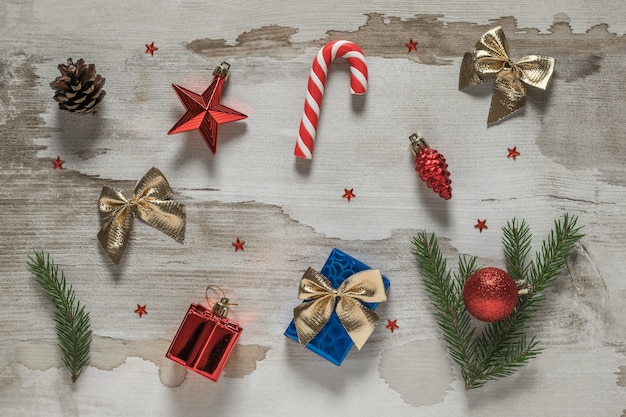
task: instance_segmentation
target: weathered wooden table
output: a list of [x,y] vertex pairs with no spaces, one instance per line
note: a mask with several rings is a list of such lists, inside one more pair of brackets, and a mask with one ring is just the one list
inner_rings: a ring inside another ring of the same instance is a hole
[[[253,2],[154,1],[58,2],[3,0],[0,4],[0,177],[3,183],[0,204],[0,306],[0,413],[4,416],[282,416],[293,415],[626,416],[625,268],[626,232],[626,168],[624,74],[626,59],[626,8],[621,1],[519,1],[514,3],[381,1]],[[546,350],[514,375],[468,393],[447,353],[411,252],[411,238],[422,228],[436,233],[451,262],[460,254],[478,255],[480,265],[504,266],[500,229],[513,217],[527,219],[538,246],[556,219],[566,212],[577,215],[586,233],[530,330]],[[308,266],[321,267],[333,246],[384,272],[392,282],[388,301],[377,308],[382,321],[362,351],[353,350],[339,368],[282,336],[297,304],[297,281]],[[528,104],[522,113],[491,127],[486,126],[491,87],[457,91],[460,60],[486,30],[502,24],[514,58],[534,52],[556,57],[558,66],[547,92],[529,88]],[[115,267],[95,239],[100,226],[96,202],[104,184],[129,191],[152,165],[160,168],[187,209],[187,235],[184,245],[137,221],[121,265]],[[203,301],[205,286],[211,283],[223,287],[238,306],[230,314],[245,330],[220,382],[213,383],[163,358],[189,303]],[[90,312],[94,334],[91,363],[74,385],[61,363],[51,309],[25,265],[34,248],[51,253]],[[296,160],[293,154],[311,60],[321,45],[332,39],[348,39],[360,45],[367,57],[371,83],[365,96],[353,99],[348,92],[348,65],[342,59],[332,64],[312,161]],[[166,136],[184,110],[170,86],[173,82],[200,92],[210,83],[212,69],[225,59],[233,66],[221,101],[250,117],[221,127],[217,155],[212,155],[197,132]],[[97,114],[80,116],[57,110],[49,85],[68,56],[94,63],[106,80],[107,95]],[[446,156],[452,173],[453,198],[445,202],[417,179],[407,138],[417,131]],[[394,319],[400,327],[392,334],[383,324]],[[159,48],[152,57],[143,51],[151,41]],[[245,240],[245,250],[236,252],[230,242]],[[488,228],[478,233],[476,219],[487,219]],[[60,155],[64,169],[54,170],[51,161]],[[406,51],[409,37],[418,42],[417,51]],[[355,199],[342,199],[344,189],[354,189]],[[507,157],[507,147],[521,152],[516,160]],[[147,315],[134,314],[137,304],[146,305]]]

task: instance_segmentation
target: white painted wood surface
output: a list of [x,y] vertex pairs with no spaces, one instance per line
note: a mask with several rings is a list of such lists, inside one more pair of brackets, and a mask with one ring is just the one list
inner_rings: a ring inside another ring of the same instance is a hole
[[[290,2],[123,1],[92,2],[5,0],[0,3],[0,176],[4,188],[0,204],[0,306],[0,409],[2,416],[279,416],[298,415],[621,416],[626,409],[625,238],[626,150],[623,119],[626,10],[623,1],[479,2],[344,1]],[[526,218],[538,243],[564,211],[578,216],[586,234],[532,329],[546,351],[513,376],[466,393],[457,369],[448,357],[410,251],[410,239],[420,228],[436,232],[452,264],[459,253],[479,256],[482,265],[504,266],[499,230],[511,217]],[[353,350],[340,368],[334,366],[282,336],[296,304],[297,282],[307,266],[321,267],[334,246],[381,270],[392,280],[389,300],[378,308],[382,321],[397,319],[400,328],[392,334],[381,324],[361,352]],[[530,91],[525,112],[487,129],[490,88],[460,93],[456,85],[461,57],[487,28],[503,24],[514,57],[538,52],[557,57],[557,71],[547,93]],[[121,265],[114,267],[98,244],[97,198],[105,183],[128,191],[153,164],[163,171],[188,213],[187,237],[183,246],[138,221]],[[163,357],[190,302],[201,302],[208,282],[221,285],[239,306],[230,315],[245,328],[238,347],[218,385],[183,370]],[[60,361],[50,308],[26,268],[26,257],[34,248],[51,252],[91,314],[94,336],[91,365],[73,386]],[[298,161],[293,153],[310,64],[320,44],[340,36],[357,42],[367,54],[371,88],[363,98],[349,97],[346,62],[332,64],[313,161]],[[224,59],[232,65],[222,102],[249,115],[249,119],[221,127],[217,155],[212,155],[197,133],[165,135],[184,110],[169,85],[175,83],[200,92],[210,83],[212,69]],[[56,66],[71,57],[92,62],[106,79],[107,96],[96,115],[77,116],[58,111],[48,84],[57,76]],[[453,198],[446,203],[417,179],[408,145],[408,135],[417,131],[446,156],[452,173]],[[159,49],[153,57],[144,54],[144,44],[154,41]],[[147,305],[148,314],[140,319],[133,311],[138,303]],[[246,251],[235,253],[230,243],[240,236]],[[353,188],[357,197],[349,202],[341,198],[344,188]],[[410,37],[419,42],[417,54],[403,47]],[[51,169],[57,154],[66,161],[63,171]],[[522,153],[515,162],[505,156],[514,145]],[[488,230],[477,233],[476,218],[487,219]]]

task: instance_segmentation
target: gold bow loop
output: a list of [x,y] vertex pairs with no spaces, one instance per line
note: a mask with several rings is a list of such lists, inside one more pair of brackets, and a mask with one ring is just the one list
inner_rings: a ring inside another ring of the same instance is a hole
[[184,204],[172,200],[173,192],[165,177],[158,168],[152,167],[138,183],[130,200],[120,191],[105,185],[102,190],[99,200],[99,208],[100,218],[105,220],[98,234],[98,238],[102,246],[116,265],[119,263],[127,247],[135,215],[147,223],[179,242],[183,242],[185,236],[186,210]]
[[555,67],[555,58],[539,55],[529,55],[513,61],[509,56],[507,40],[501,27],[496,27],[482,35],[480,41],[475,45],[476,51],[465,53],[461,66],[459,81],[459,89],[475,86],[484,82],[495,80],[494,89],[488,119],[488,124],[494,123],[507,117],[516,111],[524,107],[526,102],[526,90],[523,83],[542,89],[546,89]]
[[301,348],[305,346],[317,335],[330,319],[332,312],[336,311],[339,319],[357,348],[360,350],[374,330],[379,319],[375,312],[362,304],[364,302],[382,302],[387,300],[381,272],[377,269],[360,271],[352,275],[342,282],[338,289],[334,289],[328,278],[312,268],[308,268],[301,279],[298,297],[309,302],[305,302],[294,308],[294,321]]

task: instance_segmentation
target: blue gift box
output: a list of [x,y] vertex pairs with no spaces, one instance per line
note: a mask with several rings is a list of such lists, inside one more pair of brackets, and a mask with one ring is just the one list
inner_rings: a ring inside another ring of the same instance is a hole
[[[349,352],[354,343],[346,331],[334,310],[326,325],[322,329],[305,347],[314,352],[338,366],[341,364]],[[320,272],[328,278],[334,288],[338,288],[342,282],[354,274],[361,271],[371,269],[370,267],[338,249],[334,248],[331,252],[323,267]],[[288,337],[299,343],[299,340],[293,319],[284,334]],[[390,284],[389,280],[383,275],[382,277],[385,290],[389,288]],[[379,303],[362,303],[367,307],[374,310]]]

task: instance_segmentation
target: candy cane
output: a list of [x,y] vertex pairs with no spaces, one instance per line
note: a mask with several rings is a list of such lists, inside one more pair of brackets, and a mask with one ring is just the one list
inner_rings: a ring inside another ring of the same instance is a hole
[[307,93],[305,101],[304,110],[299,129],[299,135],[295,148],[294,155],[300,158],[311,159],[313,150],[315,137],[325,85],[328,68],[334,59],[340,57],[345,57],[350,65],[350,93],[359,95],[365,94],[367,87],[368,71],[363,52],[357,45],[349,41],[337,40],[328,43],[321,48],[313,62],[307,86]]

